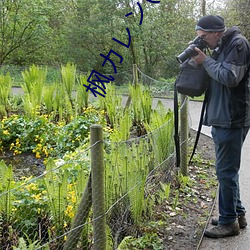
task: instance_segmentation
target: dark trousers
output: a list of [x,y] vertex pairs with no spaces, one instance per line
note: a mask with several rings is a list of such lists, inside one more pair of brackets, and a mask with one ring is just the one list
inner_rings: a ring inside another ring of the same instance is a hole
[[216,162],[216,172],[219,183],[219,224],[229,224],[234,222],[238,216],[245,213],[245,209],[242,204],[240,199],[239,178],[239,173],[241,158],[241,154],[242,146],[248,132],[249,127],[231,129],[227,129],[219,127],[212,127],[212,134],[213,140],[215,144]]

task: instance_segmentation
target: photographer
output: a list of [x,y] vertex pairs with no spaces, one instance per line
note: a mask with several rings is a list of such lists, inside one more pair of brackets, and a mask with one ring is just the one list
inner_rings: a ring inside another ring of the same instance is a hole
[[208,46],[213,52],[211,57],[207,56],[200,49],[194,48],[199,55],[191,57],[199,64],[203,64],[204,67],[211,79],[209,85],[206,112],[203,123],[208,126],[212,126],[212,135],[215,146],[216,158],[216,172],[219,183],[219,219],[212,219],[212,224],[215,226],[205,231],[206,237],[219,238],[229,236],[238,235],[241,228],[245,228],[247,224],[245,216],[246,211],[242,204],[240,199],[239,182],[239,174],[242,146],[249,129],[250,123],[250,79],[249,75],[250,53],[250,49],[248,41],[241,34],[240,30],[235,26],[225,31],[224,19],[219,16],[209,15],[201,18],[198,22],[195,28],[197,35],[205,40]]

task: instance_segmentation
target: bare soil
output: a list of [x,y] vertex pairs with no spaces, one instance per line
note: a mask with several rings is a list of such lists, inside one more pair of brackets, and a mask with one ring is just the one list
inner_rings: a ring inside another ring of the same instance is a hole
[[[180,184],[176,184],[176,190],[179,190],[179,200],[176,209],[173,209],[173,203],[166,203],[162,206],[157,208],[164,214],[165,214],[167,219],[167,227],[163,228],[160,228],[159,234],[162,235],[164,244],[164,249],[169,250],[192,250],[199,249],[207,222],[213,209],[217,192],[217,181],[215,173],[214,162],[215,162],[214,145],[212,139],[205,135],[201,134],[197,148],[196,155],[194,158],[194,162],[189,166],[188,175],[191,181],[190,183],[187,183],[186,187],[180,187]],[[192,147],[196,132],[191,131],[191,137],[192,139],[190,145]],[[176,193],[173,192],[171,200],[176,200]]]

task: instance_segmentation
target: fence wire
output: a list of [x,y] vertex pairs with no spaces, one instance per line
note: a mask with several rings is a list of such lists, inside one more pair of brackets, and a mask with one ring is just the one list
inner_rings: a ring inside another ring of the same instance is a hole
[[[33,243],[34,249],[63,249],[67,237],[70,233],[80,229],[81,233],[77,241],[77,249],[90,249],[93,242],[93,222],[91,208],[91,203],[84,208],[87,215],[80,217],[82,222],[78,223],[77,227],[71,228],[84,191],[91,193],[88,183],[90,168],[89,161],[90,149],[76,153],[81,154],[81,160],[63,160],[55,162],[51,160],[48,161],[42,175],[35,177],[23,178],[21,185],[11,190],[11,184],[15,178],[9,174],[2,187],[7,190],[0,195],[0,201],[2,214],[1,221],[1,249],[11,249],[16,245]],[[125,237],[131,235],[136,235],[137,226],[144,220],[153,216],[154,212],[153,205],[160,187],[160,182],[171,182],[171,174],[174,167],[174,147],[172,137],[172,125],[170,121],[158,129],[143,137],[121,142],[105,142],[105,184],[107,229],[110,247],[106,249],[116,249]],[[170,140],[165,140],[167,135]]]
[[[48,159],[46,163],[40,167],[43,171],[42,175],[16,178],[15,171],[11,166],[7,166],[4,161],[0,162],[0,244],[1,249],[50,249],[54,250],[61,249],[93,249],[93,224],[101,218],[94,218],[91,206],[93,197],[92,196],[90,151],[93,146],[88,148],[79,148],[72,154],[66,154],[64,158],[59,160]],[[135,236],[143,232],[138,232],[138,226],[144,221],[154,217],[154,205],[161,197],[161,183],[170,183],[172,179],[175,165],[175,157],[173,135],[173,116],[166,123],[148,133],[143,136],[123,141],[114,142],[104,138],[105,180],[105,208],[107,239],[106,238],[107,249],[116,249],[129,236]],[[140,72],[144,79],[155,80]],[[71,242],[65,245],[71,234]],[[21,184],[17,187],[13,188],[17,182]]]
[[162,95],[173,96],[174,86],[174,80],[167,80],[165,79],[157,80],[145,74],[138,68],[137,69],[138,71],[140,76],[140,80],[143,85],[148,86],[155,95]]

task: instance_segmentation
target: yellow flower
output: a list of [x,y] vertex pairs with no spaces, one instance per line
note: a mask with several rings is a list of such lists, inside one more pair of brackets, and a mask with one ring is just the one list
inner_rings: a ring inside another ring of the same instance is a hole
[[72,195],[71,199],[72,203],[76,203],[76,196],[74,195]]
[[32,179],[32,176],[29,177],[23,176],[19,178],[26,181],[28,181]]
[[3,133],[5,135],[9,135],[10,134],[8,130],[4,130]]
[[38,152],[36,152],[36,158],[41,158],[40,153]]
[[30,183],[30,184],[26,186],[26,189],[29,191],[33,191],[37,190],[37,185],[33,183]]
[[16,155],[21,154],[23,152],[21,151],[20,151],[16,149],[16,151],[15,149],[13,154]]
[[17,211],[17,208],[13,207],[12,209],[12,213],[13,212]]
[[65,215],[70,216],[68,217],[72,218],[74,217],[73,206],[72,205],[68,205],[66,209],[66,211],[64,211]]
[[37,201],[40,201],[41,199],[41,193],[38,194],[34,195],[31,196]]
[[43,147],[43,150],[42,150],[46,157],[48,157],[48,152],[46,147]]
[[105,115],[106,111],[105,110],[101,110],[100,113],[101,115]]

